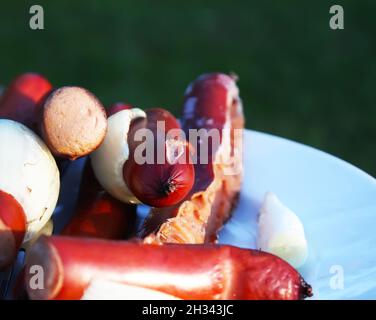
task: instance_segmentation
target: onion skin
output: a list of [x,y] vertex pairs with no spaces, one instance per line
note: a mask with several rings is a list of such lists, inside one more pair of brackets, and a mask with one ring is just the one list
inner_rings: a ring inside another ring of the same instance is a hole
[[[167,159],[166,135],[170,130],[177,129],[181,129],[179,123],[173,115],[164,109],[157,108],[146,110],[146,120],[136,122],[130,129],[130,133],[128,137],[128,143],[130,147],[130,156],[123,166],[123,174],[126,184],[139,201],[145,204],[155,207],[164,207],[173,205],[180,202],[190,191],[194,182],[194,167],[190,158],[190,149],[188,143],[180,136],[175,139],[185,148],[180,158],[185,160],[174,163],[170,163]],[[154,163],[138,164],[135,158],[135,150],[139,144],[134,142],[133,136],[136,130],[141,128],[147,128],[153,133],[154,139]],[[165,156],[162,164],[157,163],[157,154],[161,152],[160,147],[163,147]],[[157,125],[158,122],[163,122],[165,127],[165,132],[161,132]]]
[[[23,241],[26,231],[26,216],[22,207],[13,196],[1,190],[0,191],[0,271],[11,265],[15,259]],[[6,232],[7,230],[11,231],[11,235]],[[14,238],[9,240],[8,236]]]
[[291,300],[304,298],[312,295],[312,289],[302,278],[298,272],[287,263],[276,256],[256,250],[243,249],[230,246],[208,245],[166,245],[160,246],[143,244],[132,242],[125,242],[91,239],[82,239],[71,237],[54,236],[40,238],[30,251],[26,259],[26,271],[25,276],[26,284],[30,284],[30,279],[33,275],[28,272],[33,264],[43,267],[45,280],[44,289],[37,290],[27,287],[28,294],[31,299],[80,299],[91,281],[95,279],[112,281],[157,290],[182,299],[213,300],[230,299],[284,299]]
[[89,160],[85,164],[77,206],[73,218],[66,226],[62,232],[63,235],[79,237],[90,237],[106,239],[126,239],[133,231],[135,227],[136,215],[136,206],[131,204],[126,204],[114,198],[105,191],[103,187],[97,182]]
[[15,78],[0,98],[0,118],[4,118],[16,121],[21,123],[33,130],[37,132],[41,109],[41,102],[44,98],[52,89],[51,83],[44,77],[36,73],[24,73]]

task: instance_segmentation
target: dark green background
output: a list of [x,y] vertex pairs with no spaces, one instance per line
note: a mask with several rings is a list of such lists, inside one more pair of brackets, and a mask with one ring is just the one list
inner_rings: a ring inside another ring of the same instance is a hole
[[[240,76],[239,84],[244,102],[248,128],[264,131],[302,142],[335,154],[376,176],[375,146],[376,131],[376,1],[167,1],[8,1],[0,4],[0,83],[6,84],[16,75],[25,71],[43,72],[57,87],[68,84],[85,86],[94,92],[106,104],[118,101],[126,101],[141,107],[163,106],[179,116],[183,92],[188,83],[201,73],[213,71],[234,72]],[[343,4],[345,12],[345,31],[332,31],[329,27],[329,7],[334,4]],[[42,4],[45,11],[45,31],[29,30],[30,4]]]

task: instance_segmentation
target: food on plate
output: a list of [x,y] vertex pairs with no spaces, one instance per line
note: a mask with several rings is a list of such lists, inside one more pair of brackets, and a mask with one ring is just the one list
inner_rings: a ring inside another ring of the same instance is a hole
[[[182,299],[301,299],[312,295],[312,290],[296,270],[283,260],[271,254],[255,250],[237,248],[231,246],[207,245],[150,245],[134,242],[101,240],[92,238],[80,238],[57,236],[48,237],[42,236],[37,241],[26,256],[25,281],[30,299],[81,299],[90,282],[96,280],[105,280],[157,290]],[[30,268],[35,265],[42,266],[45,284],[38,289],[30,287],[30,279],[35,275]]]
[[66,86],[61,88],[53,90],[44,101],[43,105],[41,130],[44,140],[54,155],[72,160],[86,155],[97,149],[102,142],[105,136],[107,127],[107,119],[105,110],[100,101],[90,92],[84,88],[71,86]]
[[[218,73],[202,75],[188,86],[185,95],[182,121],[182,127],[195,151],[196,160],[194,160],[195,180],[193,187],[187,197],[177,205],[159,209],[152,209],[140,233],[140,237],[145,237],[145,243],[200,243],[215,242],[219,230],[230,216],[237,202],[242,180],[242,165],[241,144],[244,119],[240,97],[235,77]],[[207,137],[212,133],[217,133],[219,138],[217,144]],[[192,141],[192,132],[202,133],[198,140]]]
[[114,198],[108,193],[103,188],[97,181],[95,177],[90,162],[89,158],[85,165],[83,172],[78,200],[73,217],[63,230],[61,234],[66,235],[80,237],[93,237],[107,239],[126,239],[133,231],[136,218],[136,206],[132,204],[126,204]]
[[38,130],[39,119],[41,110],[41,105],[40,103],[43,99],[52,89],[52,85],[46,78],[39,74],[35,73],[24,73],[15,78],[9,86],[8,86],[0,97],[0,118],[4,118],[16,121],[21,123],[33,130],[36,131]]
[[[145,300],[196,299],[220,300],[227,299],[302,299],[312,296],[312,290],[296,269],[305,263],[308,253],[303,225],[296,214],[282,204],[275,194],[267,193],[259,215],[258,250],[216,244],[219,230],[230,217],[237,203],[243,177],[242,140],[244,117],[235,76],[218,73],[204,74],[191,83],[185,91],[183,113],[180,123],[170,112],[161,108],[142,110],[125,103],[116,103],[105,110],[99,100],[89,91],[80,87],[68,86],[53,90],[52,85],[42,76],[30,73],[18,76],[0,98],[0,119],[0,133],[0,270],[10,270],[20,248],[26,249],[26,262],[12,290],[14,298],[95,300],[102,299],[141,299]],[[58,164],[63,168],[74,159],[88,155],[82,177],[75,214],[59,236],[52,236],[53,225],[51,216],[58,199],[60,184]],[[136,204],[146,204],[152,207],[137,237],[122,241],[135,235]],[[37,277],[35,266],[43,268],[42,286],[33,287]]]
[[[164,206],[176,203],[185,197],[192,187],[194,176],[193,166],[189,159],[189,147],[185,140],[179,139],[179,137],[171,138],[167,133],[172,129],[180,129],[177,121],[168,111],[158,108],[143,111],[137,108],[130,108],[122,106],[116,106],[115,111],[110,109],[110,114],[114,112],[108,119],[108,130],[103,144],[91,156],[92,165],[96,176],[101,185],[114,197],[126,203],[143,203],[153,206]],[[169,150],[183,150],[178,156],[169,161]],[[146,150],[146,159],[143,155],[142,150]],[[179,159],[185,159],[184,163],[180,163]],[[158,126],[158,122],[162,125],[162,129]],[[162,155],[159,163],[158,160],[160,155]]]
[[88,286],[85,290],[83,296],[82,294],[81,300],[179,300],[179,298],[167,294],[159,291],[137,286],[129,285],[122,283],[105,280],[92,280]]
[[259,221],[259,228],[257,242],[258,248],[264,251],[272,253],[287,261],[296,268],[302,266],[306,261],[308,254],[307,241],[306,239],[303,225],[298,216],[290,209],[283,204],[274,193],[268,192],[265,196],[264,201],[260,210]]
[[22,242],[26,242],[33,238],[44,226],[50,218],[56,205],[59,193],[60,183],[59,172],[54,158],[44,142],[32,131],[20,123],[10,120],[0,119],[0,191],[5,202],[1,208],[0,227],[0,253],[1,267],[8,265],[17,252]]

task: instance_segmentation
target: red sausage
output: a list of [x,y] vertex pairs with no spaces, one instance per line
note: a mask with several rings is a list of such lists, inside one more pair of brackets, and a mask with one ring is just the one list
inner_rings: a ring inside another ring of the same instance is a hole
[[[296,270],[283,260],[273,255],[255,250],[243,249],[230,246],[208,245],[149,245],[132,242],[109,241],[94,239],[82,239],[58,236],[48,237],[42,236],[29,252],[26,262],[26,272],[25,276],[29,297],[33,299],[80,299],[92,279],[102,279],[154,289],[184,299],[301,299],[312,295],[311,287],[305,282]],[[44,289],[35,290],[29,287],[30,281],[34,274],[29,272],[32,265],[40,265],[44,271]]]
[[129,104],[121,103],[123,102],[119,102],[112,105],[107,108],[107,117],[109,117],[118,112],[124,110],[128,110],[133,108],[133,106]]
[[[169,130],[180,130],[180,125],[174,116],[166,110],[159,108],[146,110],[146,119],[137,119],[132,122],[128,137],[128,141],[130,152],[129,158],[125,163],[123,169],[123,174],[125,182],[134,195],[143,203],[155,207],[163,207],[173,205],[181,201],[190,191],[194,182],[194,168],[190,158],[190,154],[189,145],[178,132],[174,135],[175,140],[169,139],[173,136],[166,137],[167,133],[174,134]],[[153,163],[147,163],[139,164],[136,158],[136,154],[135,150],[141,143],[135,141],[134,136],[137,130],[145,128],[148,129],[153,133],[154,155]],[[178,162],[169,161],[168,155],[169,151],[166,141],[173,141],[174,144],[181,146],[182,152]],[[158,154],[162,154],[161,160],[158,164]],[[158,124],[163,123],[164,128],[159,128]]]
[[0,191],[0,271],[12,264],[23,241],[26,230],[26,216],[22,207],[16,199],[11,195],[1,190]]
[[51,83],[44,77],[36,73],[26,73],[17,77],[9,86],[1,97],[0,100],[0,118],[5,118],[20,122],[30,128],[30,129],[37,130],[39,121],[41,107],[40,103],[43,99],[52,89]]
[[101,186],[97,181],[95,177],[89,160],[88,159],[84,169],[81,185],[78,201],[75,213],[72,219],[64,229],[62,233],[64,235],[83,237],[91,237],[107,239],[125,239],[133,231],[136,219],[136,205],[125,204],[109,195]]

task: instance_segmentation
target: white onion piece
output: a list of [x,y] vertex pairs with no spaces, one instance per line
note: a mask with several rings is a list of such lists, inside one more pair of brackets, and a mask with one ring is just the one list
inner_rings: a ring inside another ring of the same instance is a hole
[[128,188],[123,178],[123,166],[129,156],[129,149],[127,139],[129,128],[132,120],[138,118],[145,118],[146,116],[145,112],[137,108],[119,111],[108,118],[108,123],[107,132],[104,140],[99,148],[91,154],[91,162],[95,175],[102,187],[114,197],[119,200],[128,203],[139,203],[139,201]]
[[41,235],[51,236],[53,232],[53,224],[52,217],[43,227],[39,232],[35,234],[33,238],[28,241],[24,243],[23,242],[22,248],[27,251],[38,239]]
[[298,268],[304,264],[308,255],[308,251],[303,224],[295,213],[284,205],[281,202],[274,193],[268,192],[265,197],[263,204],[260,210],[258,240],[257,238],[258,247],[263,251],[269,252],[276,255],[290,263],[293,267]]
[[59,171],[54,158],[44,142],[32,131],[20,123],[10,120],[0,119],[0,189],[12,195],[19,203],[23,207],[27,221],[27,228],[24,240],[26,242],[32,238],[40,231],[50,218],[55,208],[59,194],[60,184]]

